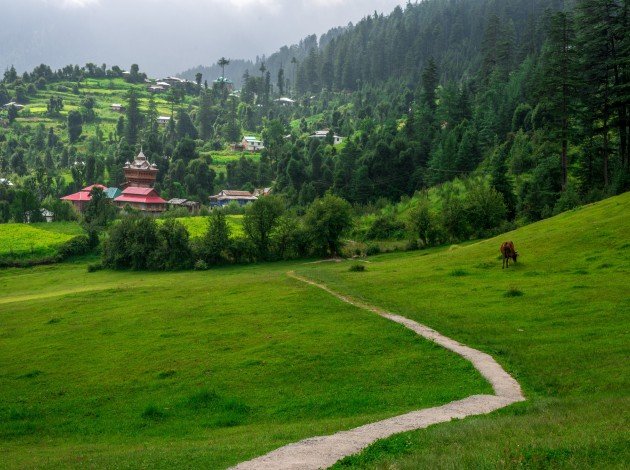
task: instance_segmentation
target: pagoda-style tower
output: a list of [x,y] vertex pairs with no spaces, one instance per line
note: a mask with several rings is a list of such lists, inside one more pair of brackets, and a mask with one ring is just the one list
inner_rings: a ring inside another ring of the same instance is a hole
[[125,187],[129,187],[152,188],[155,182],[159,170],[155,164],[150,164],[143,152],[141,151],[132,163],[126,162],[124,166],[124,172],[126,180]]

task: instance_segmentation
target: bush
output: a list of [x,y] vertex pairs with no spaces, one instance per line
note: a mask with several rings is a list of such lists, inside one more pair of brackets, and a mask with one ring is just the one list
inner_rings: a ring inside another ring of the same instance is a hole
[[95,263],[87,265],[87,269],[88,273],[96,272],[102,270],[103,268],[103,267],[102,263]]
[[407,230],[413,235],[414,239],[418,239],[426,246],[430,246],[435,244],[437,239],[437,233],[435,217],[430,210],[430,204],[426,193],[421,196],[421,197],[416,205],[410,210],[407,221]]
[[376,255],[381,253],[381,249],[379,245],[377,244],[368,244],[366,248],[366,254],[367,256],[371,256]]
[[308,208],[305,218],[305,225],[311,235],[315,251],[322,254],[327,253],[334,257],[339,253],[341,246],[341,236],[352,227],[352,218],[351,207],[349,203],[340,197],[328,193],[322,198],[316,199]]
[[505,220],[506,214],[506,207],[502,195],[496,191],[493,187],[486,186],[483,182],[478,182],[469,188],[465,198],[465,207],[469,224],[475,234],[479,236],[483,231],[497,227]]
[[560,196],[554,207],[553,211],[554,215],[573,209],[581,205],[581,200],[573,185],[569,184],[565,190]]
[[194,270],[199,271],[203,271],[208,270],[208,264],[203,260],[197,260],[194,265]]
[[366,269],[365,265],[361,264],[354,264],[350,266],[349,271],[352,272],[362,272],[366,271]]
[[381,215],[374,220],[367,232],[366,238],[370,240],[401,239],[404,235],[404,224],[392,215]]
[[83,255],[89,253],[91,249],[90,242],[88,236],[82,235],[78,235],[69,240],[60,246],[58,250],[58,254],[63,260],[72,256],[78,256]]

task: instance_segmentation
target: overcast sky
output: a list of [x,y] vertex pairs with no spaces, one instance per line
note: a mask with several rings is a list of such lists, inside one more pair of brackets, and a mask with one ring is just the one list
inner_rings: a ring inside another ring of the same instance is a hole
[[397,4],[404,5],[408,0],[0,0],[0,72],[13,63],[19,71],[30,70],[39,63],[46,63],[56,68],[69,63],[83,64],[87,62],[115,64],[127,69],[131,63],[136,63],[151,76],[173,74],[197,65],[209,65],[222,56],[248,59],[264,54],[269,55],[283,45],[291,45],[310,33],[320,35],[332,27],[354,23],[374,11],[390,13]]

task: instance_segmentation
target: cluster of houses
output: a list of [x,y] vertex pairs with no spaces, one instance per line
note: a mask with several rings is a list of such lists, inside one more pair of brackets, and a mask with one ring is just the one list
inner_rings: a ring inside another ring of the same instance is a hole
[[121,188],[109,187],[97,184],[86,187],[76,193],[60,198],[71,203],[79,212],[83,212],[91,198],[91,189],[98,188],[103,190],[107,198],[111,200],[114,205],[120,208],[128,206],[145,213],[156,214],[163,212],[167,209],[167,201],[161,198],[153,187],[159,170],[155,164],[151,164],[141,150],[133,162],[125,162],[124,171],[126,181]]
[[[107,198],[117,207],[122,209],[128,206],[146,214],[156,215],[166,211],[169,207],[174,208],[184,207],[192,213],[197,213],[202,205],[198,202],[180,198],[174,198],[168,201],[162,199],[154,187],[158,171],[157,165],[150,163],[141,150],[133,162],[126,162],[123,169],[126,181],[121,188],[109,187],[99,184],[94,184],[86,187],[75,193],[62,197],[62,200],[72,203],[78,212],[84,212],[92,196],[92,189],[97,188],[102,190]],[[222,207],[234,202],[243,205],[254,201],[271,193],[271,188],[262,188],[256,190],[252,193],[245,191],[224,190],[209,198],[211,207]],[[49,215],[52,221],[52,214]]]

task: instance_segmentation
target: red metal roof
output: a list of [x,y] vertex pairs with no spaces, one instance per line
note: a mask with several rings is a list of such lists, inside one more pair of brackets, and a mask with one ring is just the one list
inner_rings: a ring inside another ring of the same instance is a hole
[[122,195],[142,195],[147,196],[152,193],[155,193],[156,197],[157,195],[156,191],[152,188],[138,187],[134,187],[130,186],[126,188],[123,191]]
[[81,191],[78,192],[67,196],[65,196],[60,199],[67,201],[73,201],[78,202],[83,201],[87,201],[91,200],[91,196],[89,192]]
[[126,195],[122,195],[115,199],[115,202],[132,202],[150,204],[166,204],[166,201],[160,197],[156,196],[149,196],[151,197],[146,196]]
[[77,202],[86,201],[90,201],[91,197],[90,193],[93,188],[99,188],[103,190],[109,189],[105,186],[100,184],[94,184],[84,188],[78,192],[61,198],[62,200],[71,201],[79,201]]
[[165,200],[161,198],[153,188],[127,187],[120,196],[115,199],[115,202],[130,202],[150,204],[166,204]]

